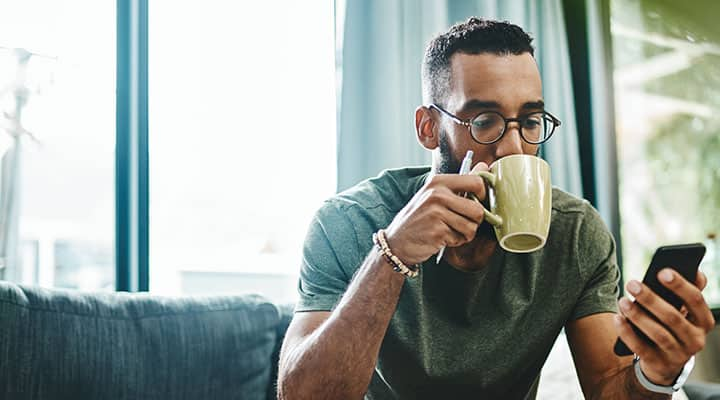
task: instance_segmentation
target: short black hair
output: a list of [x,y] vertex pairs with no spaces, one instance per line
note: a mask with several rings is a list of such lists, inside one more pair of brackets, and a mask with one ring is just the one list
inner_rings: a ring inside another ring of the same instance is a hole
[[534,57],[534,49],[531,44],[533,38],[520,27],[506,21],[500,21],[488,20],[476,17],[470,17],[467,21],[453,25],[447,32],[441,34],[430,41],[425,52],[422,67],[423,100],[425,104],[436,103],[442,105],[446,99],[450,85],[450,59],[455,53],[474,54],[489,53],[499,55],[517,55],[529,52]]

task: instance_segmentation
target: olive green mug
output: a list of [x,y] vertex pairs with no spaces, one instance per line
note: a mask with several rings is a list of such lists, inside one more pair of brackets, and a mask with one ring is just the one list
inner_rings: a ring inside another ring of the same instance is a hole
[[[502,158],[493,163],[488,171],[474,172],[487,181],[489,188],[488,192],[489,210],[485,209],[485,220],[493,226],[500,246],[507,251],[517,253],[528,253],[540,249],[545,245],[549,231],[551,219],[552,195],[550,167],[543,159],[530,155],[510,155]],[[477,201],[477,196],[471,196]]]

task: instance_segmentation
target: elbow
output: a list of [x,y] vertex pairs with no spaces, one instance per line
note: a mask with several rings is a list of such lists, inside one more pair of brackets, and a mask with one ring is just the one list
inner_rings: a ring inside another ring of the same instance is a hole
[[278,371],[277,388],[277,400],[293,400],[300,397],[298,396],[300,392],[297,387],[295,388],[291,380],[284,371],[280,370]]
[[277,392],[277,400],[294,400],[292,394],[297,392],[297,390],[293,388],[293,383],[289,376],[290,375],[287,370],[288,369],[284,364],[282,358],[281,358],[278,369],[277,380],[276,384]]
[[278,368],[277,391],[277,400],[287,400],[310,399],[313,397],[308,386],[309,382],[309,379],[303,379],[302,374],[302,368],[300,368],[294,363],[283,362],[281,361]]
[[278,372],[277,391],[277,400],[300,400],[318,398],[318,396],[313,396],[313,389],[309,386],[307,381],[298,376],[298,374],[292,371],[283,370]]
[[277,390],[277,400],[307,400],[334,399],[363,399],[365,391],[358,393],[342,382],[324,382],[312,377],[318,378],[316,374],[309,376],[303,373],[303,368],[284,368],[278,373]]

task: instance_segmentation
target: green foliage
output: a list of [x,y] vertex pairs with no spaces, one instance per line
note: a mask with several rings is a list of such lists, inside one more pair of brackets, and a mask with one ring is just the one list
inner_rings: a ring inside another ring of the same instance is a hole
[[646,154],[661,201],[665,208],[674,212],[684,214],[689,226],[694,228],[693,236],[702,237],[711,232],[717,233],[720,226],[720,117],[706,119],[685,115],[678,115],[658,127],[655,134],[647,141]]

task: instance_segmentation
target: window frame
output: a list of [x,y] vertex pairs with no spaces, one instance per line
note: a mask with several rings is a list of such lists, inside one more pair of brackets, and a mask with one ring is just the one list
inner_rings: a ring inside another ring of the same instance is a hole
[[149,184],[148,163],[149,159],[148,140],[148,0],[117,0],[117,60],[116,89],[116,222],[115,258],[116,262],[116,291],[149,291]]

